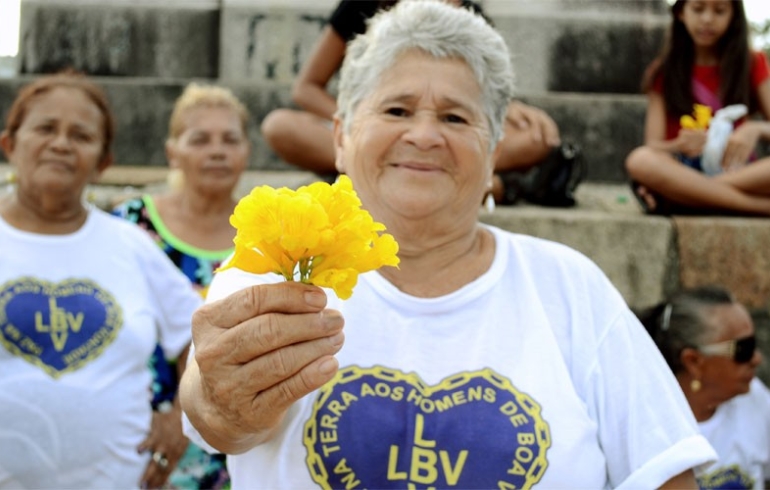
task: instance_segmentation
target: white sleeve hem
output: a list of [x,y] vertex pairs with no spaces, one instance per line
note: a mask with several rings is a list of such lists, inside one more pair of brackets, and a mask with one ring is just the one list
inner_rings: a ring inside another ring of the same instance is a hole
[[193,426],[184,412],[182,414],[182,422],[183,434],[192,442],[200,447],[209,454],[218,454],[222,452],[209,445],[196,429]]
[[675,476],[689,469],[693,469],[698,474],[711,464],[717,460],[717,455],[706,439],[700,435],[696,435],[678,442],[646,463],[634,472],[616,488],[621,489],[646,488],[657,488]]

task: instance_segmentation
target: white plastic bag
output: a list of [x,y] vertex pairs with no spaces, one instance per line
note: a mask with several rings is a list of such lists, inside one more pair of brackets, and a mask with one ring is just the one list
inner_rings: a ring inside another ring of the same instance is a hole
[[727,141],[734,129],[734,122],[747,114],[748,110],[744,104],[735,104],[723,108],[717,111],[711,120],[707,134],[707,141],[704,147],[701,163],[702,170],[708,175],[716,175],[724,171],[721,164]]

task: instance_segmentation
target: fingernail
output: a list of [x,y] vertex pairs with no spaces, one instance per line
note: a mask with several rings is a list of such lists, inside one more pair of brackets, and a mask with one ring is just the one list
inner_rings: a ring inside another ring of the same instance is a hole
[[319,371],[323,374],[327,375],[336,372],[338,365],[338,361],[334,358],[329,358],[321,363],[319,366]]
[[323,310],[320,314],[323,323],[325,327],[337,327],[341,325],[343,321],[343,319],[339,312],[332,310]]
[[344,333],[340,332],[328,338],[330,343],[333,347],[338,347],[342,345],[344,341]]
[[305,299],[306,303],[310,306],[317,307],[324,307],[326,304],[326,296],[323,292],[317,290],[305,291]]

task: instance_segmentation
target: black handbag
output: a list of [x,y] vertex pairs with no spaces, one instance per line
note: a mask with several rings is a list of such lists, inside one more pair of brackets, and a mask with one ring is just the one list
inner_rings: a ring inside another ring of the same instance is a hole
[[586,170],[580,147],[573,143],[565,143],[553,148],[545,160],[525,173],[513,171],[500,174],[505,190],[503,204],[512,204],[522,198],[531,203],[551,207],[573,207],[576,203],[574,192],[581,181],[585,178]]

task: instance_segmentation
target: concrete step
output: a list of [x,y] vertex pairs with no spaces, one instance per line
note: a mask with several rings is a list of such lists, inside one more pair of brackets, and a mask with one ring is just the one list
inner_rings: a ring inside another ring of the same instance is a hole
[[[588,168],[587,180],[619,183],[625,181],[623,162],[627,154],[642,142],[645,102],[643,96],[602,94],[548,93],[544,94],[521,94],[521,99],[544,109],[555,119],[565,139],[578,143],[583,149]],[[166,165],[163,145],[167,134],[167,125],[175,99],[181,92],[188,80],[165,80],[154,78],[96,77],[96,81],[106,89],[117,118],[117,134],[114,148],[118,164],[161,166]],[[291,166],[278,159],[265,143],[259,131],[259,124],[269,111],[275,108],[291,106],[290,84],[273,82],[252,83],[223,81],[222,85],[229,86],[248,108],[252,117],[249,133],[253,146],[250,168],[257,170],[294,170]],[[4,118],[16,93],[23,83],[29,82],[32,76],[0,80],[0,115]]]

